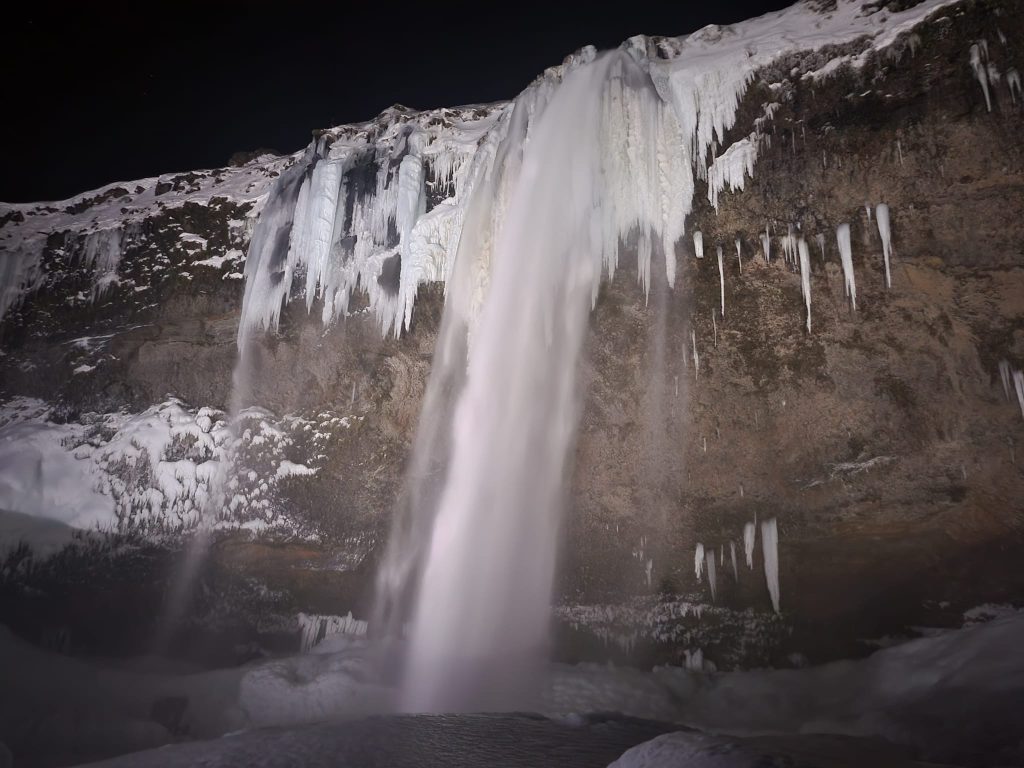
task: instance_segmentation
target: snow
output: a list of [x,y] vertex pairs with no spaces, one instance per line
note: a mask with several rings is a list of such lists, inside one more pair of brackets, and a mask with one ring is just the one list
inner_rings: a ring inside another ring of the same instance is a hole
[[[109,184],[62,201],[16,204],[0,203],[0,216],[11,215],[4,227],[5,238],[0,239],[0,320],[28,295],[42,286],[48,273],[41,260],[49,238],[60,235],[65,246],[57,252],[67,264],[79,264],[91,270],[92,285],[88,301],[101,301],[109,289],[119,281],[118,271],[125,251],[139,240],[143,222],[167,210],[190,204],[208,206],[220,199],[254,204],[248,215],[255,218],[261,203],[280,172],[294,162],[295,158],[266,156],[243,167],[194,171],[187,174],[166,174],[160,177]],[[178,239],[184,244],[205,249],[207,244],[202,236],[182,232]],[[157,194],[159,184],[167,184],[171,189]],[[233,222],[245,227],[249,222]],[[191,181],[182,183],[186,175]]]
[[[293,441],[292,434],[310,423],[292,415],[277,419],[261,408],[242,411],[238,422],[246,427],[236,438],[221,411],[210,408],[190,409],[174,398],[137,413],[84,414],[78,423],[57,423],[50,420],[50,407],[38,400],[18,397],[0,405],[0,509],[55,520],[76,528],[126,531],[139,528],[161,530],[187,529],[198,524],[206,507],[218,509],[218,518],[207,523],[227,526],[251,520],[254,516],[266,522],[277,519],[273,507],[277,484],[286,477],[315,475],[317,467],[284,459]],[[218,474],[231,455],[239,468],[228,498],[221,505]]]
[[883,256],[885,268],[886,287],[891,288],[891,282],[890,261],[892,250],[892,245],[890,223],[890,212],[887,204],[881,203],[876,208],[876,220],[883,247]]
[[845,223],[837,226],[837,241],[844,278],[844,285],[845,293],[850,299],[852,308],[856,310],[856,285],[853,265],[850,232],[850,225]]

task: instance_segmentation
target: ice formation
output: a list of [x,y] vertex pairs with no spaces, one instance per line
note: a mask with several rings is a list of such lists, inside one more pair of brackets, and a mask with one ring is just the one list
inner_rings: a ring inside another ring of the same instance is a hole
[[698,581],[701,580],[703,572],[705,560],[705,549],[703,544],[698,542],[696,546],[694,561],[695,574]]
[[696,258],[701,259],[704,257],[703,238],[701,231],[694,231],[693,236],[694,250]]
[[707,571],[708,581],[712,597],[712,601],[715,601],[717,597],[717,587],[716,564],[713,549],[709,549],[705,551],[705,563]]
[[811,299],[810,266],[809,251],[805,240],[801,237],[798,241],[798,247],[801,281],[801,291],[806,307],[806,327],[809,334],[811,330]]
[[1020,72],[1015,68],[1009,68],[1006,73],[1006,81],[1011,97],[1011,103],[1016,104],[1018,99],[1022,97],[1022,90]]
[[740,237],[735,239],[735,244],[737,255],[739,273],[742,274],[742,253]]
[[727,150],[712,163],[707,173],[708,198],[717,212],[720,193],[727,187],[730,191],[743,190],[747,176],[753,176],[755,162],[757,157],[758,134],[755,132],[729,146]]
[[318,644],[333,635],[343,635],[362,636],[367,633],[368,625],[366,621],[354,619],[352,613],[342,616],[298,613],[297,622],[300,633],[300,652],[305,653],[311,650]]
[[771,248],[771,242],[767,226],[765,232],[760,236],[764,257],[766,262],[770,262]]
[[983,40],[972,45],[969,51],[970,65],[983,91],[988,111],[991,112],[992,108],[989,86],[989,78],[986,64],[987,60],[987,42]]
[[889,206],[883,203],[877,206],[876,211],[876,220],[882,243],[886,282],[887,289],[891,287],[891,279],[890,262],[892,250]]
[[836,233],[838,246],[844,278],[844,286],[846,295],[850,298],[851,306],[856,310],[856,288],[855,277],[852,259],[852,250],[849,224],[844,223],[838,226]]
[[723,251],[722,246],[717,246],[717,257],[718,269],[720,280],[720,289],[721,313],[724,320],[725,314],[725,301],[724,278]]
[[1010,401],[1011,379],[1011,369],[1009,361],[1004,359],[999,362],[998,367],[1005,398]]
[[699,374],[699,366],[700,360],[697,348],[695,335],[695,331],[691,329],[692,356],[694,364],[695,380]]
[[761,522],[762,551],[764,559],[764,572],[773,607],[777,614],[780,610],[780,596],[778,550],[778,533],[776,517]]
[[1020,407],[1022,417],[1024,417],[1024,372],[1017,370],[1013,371],[1013,380],[1019,407]]
[[756,534],[756,526],[754,522],[747,522],[744,526],[743,536],[744,542],[744,547],[746,563],[751,570],[753,567],[753,556]]
[[730,550],[731,563],[734,576],[734,579],[738,581],[738,572],[735,542],[731,540],[729,544]]

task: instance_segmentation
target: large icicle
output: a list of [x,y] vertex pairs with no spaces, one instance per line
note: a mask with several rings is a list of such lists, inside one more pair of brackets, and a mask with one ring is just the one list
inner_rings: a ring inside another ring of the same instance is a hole
[[855,277],[852,259],[852,252],[850,230],[850,225],[845,223],[837,226],[837,241],[844,278],[844,286],[846,295],[850,298],[851,304],[854,310],[856,309],[856,290]]
[[780,594],[778,552],[778,531],[776,518],[772,518],[761,523],[762,549],[764,560],[764,570],[768,589],[774,610],[777,614],[780,610]]
[[696,258],[701,259],[704,257],[703,238],[701,231],[694,231],[693,236],[694,250]]
[[801,237],[798,242],[798,247],[801,278],[801,289],[806,307],[806,326],[809,334],[811,331],[811,298],[810,267],[809,250],[806,241]]
[[892,249],[891,241],[890,218],[889,206],[883,203],[876,206],[876,220],[882,243],[886,283],[887,288],[891,288],[891,280],[890,261]]
[[698,581],[702,580],[702,575],[705,562],[705,549],[702,543],[698,542],[695,549],[694,564],[695,574]]
[[718,245],[717,248],[717,256],[718,268],[720,279],[720,289],[721,313],[724,320],[725,313],[725,302],[724,279],[723,250],[722,246]]

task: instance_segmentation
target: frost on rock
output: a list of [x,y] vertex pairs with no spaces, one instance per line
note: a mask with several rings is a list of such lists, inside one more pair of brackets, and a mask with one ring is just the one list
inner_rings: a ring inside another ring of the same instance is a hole
[[762,547],[765,576],[773,607],[777,614],[780,610],[780,596],[778,550],[778,531],[776,518],[772,518],[761,523]]
[[876,218],[878,230],[882,241],[886,283],[887,288],[891,288],[891,279],[890,262],[892,251],[891,233],[890,224],[890,212],[887,204],[882,203],[877,206],[876,211]]
[[836,234],[844,279],[845,294],[849,297],[852,307],[856,310],[856,287],[852,256],[850,225],[845,223],[838,226]]

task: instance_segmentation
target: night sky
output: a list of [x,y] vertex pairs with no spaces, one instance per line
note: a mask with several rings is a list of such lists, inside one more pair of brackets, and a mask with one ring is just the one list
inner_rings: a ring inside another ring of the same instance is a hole
[[78,2],[66,7],[36,0],[21,11],[4,10],[2,43],[4,119],[0,119],[6,167],[0,177],[0,201],[59,200],[106,183],[192,169],[225,165],[233,152],[266,147],[289,153],[306,145],[313,129],[366,120],[395,102],[419,109],[511,99],[545,68],[587,43],[610,49],[635,33],[681,35],[711,23],[730,23],[789,5],[791,0],[722,0],[712,3],[617,0],[614,13],[593,2],[573,8],[568,3],[465,3],[421,2],[414,9],[368,0],[353,9],[346,2],[302,3],[157,2],[125,4]]

